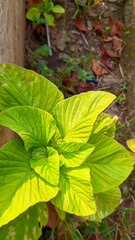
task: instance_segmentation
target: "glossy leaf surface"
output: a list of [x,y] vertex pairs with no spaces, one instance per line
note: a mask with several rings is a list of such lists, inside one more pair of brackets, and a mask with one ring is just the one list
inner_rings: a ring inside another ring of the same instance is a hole
[[121,193],[119,187],[112,189],[108,191],[94,195],[95,203],[96,201],[97,212],[95,214],[85,217],[83,217],[89,221],[99,221],[104,218],[111,214],[115,209],[117,207],[121,197]]
[[92,152],[94,150],[94,146],[86,143],[72,142],[66,142],[62,141],[57,143],[57,148],[56,148],[59,154],[60,159],[66,167],[77,167],[81,165]]
[[101,113],[115,98],[115,96],[109,93],[105,92],[93,91],[91,91],[86,93],[82,93],[76,96],[71,97],[62,101],[58,104],[57,105],[54,111],[54,116],[56,120],[57,127],[58,127],[64,140],[65,141],[72,142],[70,141],[79,142],[87,142],[89,137],[92,130],[93,125],[99,113]]
[[109,137],[114,137],[115,135],[115,127],[116,129],[115,125],[118,119],[117,115],[116,117],[115,115],[112,119],[111,116],[109,114],[101,113],[97,118],[97,119],[94,124],[90,138],[93,134],[97,133],[99,134],[103,134]]
[[57,186],[59,181],[59,158],[58,154],[56,150],[50,147],[45,148],[47,149],[36,149],[33,153],[34,156],[33,157],[30,161],[31,166],[35,171],[36,172],[43,178],[51,184]]
[[95,148],[91,155],[89,156],[85,162],[86,166],[90,168],[91,179],[92,179],[93,190],[95,194],[97,193],[106,191],[119,185],[125,180],[132,170],[132,166],[133,164],[130,155],[126,149],[116,141],[115,140],[104,135],[98,134],[94,134],[90,139],[89,143],[94,144]]
[[61,175],[59,185],[60,191],[57,196],[53,199],[51,201],[54,205],[60,209],[69,213],[78,215],[82,215],[94,214],[96,211],[96,209],[93,194],[93,190],[92,186],[90,182],[90,178],[89,169],[81,166],[77,168],[68,168],[62,167],[61,171]]
[[42,227],[45,226],[48,220],[48,211],[46,203],[37,203],[37,204],[31,207],[30,208],[15,219],[7,224],[0,228],[0,238],[3,240],[36,240],[41,236],[42,232]]
[[0,196],[0,227],[5,224],[17,217],[20,214],[26,211],[29,207],[34,205],[39,202],[48,201],[52,198],[55,197],[58,192],[58,188],[52,186],[48,183],[35,172],[30,166],[31,152],[29,151],[26,152],[21,142],[17,140],[11,140],[0,149],[0,192],[2,193]]
[[44,110],[48,112],[53,113],[53,110],[56,105],[60,101],[64,98],[62,92],[60,92],[56,86],[47,79],[33,71],[26,69],[10,64],[0,64],[0,84],[1,82],[0,89],[0,109],[3,110],[15,106],[22,106],[27,105],[32,106],[43,109]]
[[26,106],[23,106],[19,107],[13,107],[6,110],[0,113],[0,124],[9,128],[19,134],[23,140],[26,148],[27,150],[32,147],[35,147],[46,146],[55,133],[55,127],[56,127],[54,118],[49,113],[37,108]]

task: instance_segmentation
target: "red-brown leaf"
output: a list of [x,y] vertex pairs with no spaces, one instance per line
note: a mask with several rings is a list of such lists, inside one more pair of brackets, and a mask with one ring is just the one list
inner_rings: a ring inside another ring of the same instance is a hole
[[99,46],[99,52],[101,59],[102,57],[106,52],[106,48],[105,50],[103,43],[101,42]]
[[88,29],[85,24],[83,19],[81,19],[81,11],[77,14],[75,22],[75,26],[81,31],[87,32],[88,34]]
[[108,36],[107,37],[105,36],[106,37],[101,40],[103,42],[111,42],[112,41],[112,37]]
[[110,27],[110,34],[113,36],[117,34],[117,27],[112,18],[110,17],[108,21],[108,23]]
[[67,87],[71,86],[71,82],[72,83],[70,78],[69,77],[65,77],[64,79],[63,77],[63,81]]
[[103,54],[105,55],[102,57],[102,63],[108,68],[112,71],[114,70],[114,65],[112,64],[110,59],[108,55],[107,54]]
[[103,35],[103,31],[101,23],[99,20],[95,19],[92,23],[92,27],[101,35]]
[[98,76],[102,76],[104,71],[103,70],[103,69],[98,61],[92,60],[92,71]]
[[106,49],[106,52],[108,56],[115,58],[119,58],[119,57],[116,53],[109,49]]
[[114,66],[111,62],[110,57],[115,57],[119,58],[119,56],[111,50],[107,50],[104,46],[102,42],[101,42],[99,47],[99,51],[101,58],[103,64],[111,70],[115,69],[114,68]]
[[80,93],[89,91],[96,90],[96,85],[93,83],[92,82],[88,84],[82,81],[80,81],[80,83],[78,87],[76,87],[77,93],[79,94]]
[[118,51],[121,47],[121,42],[118,38],[114,36],[112,39],[114,48],[115,48],[115,51]]
[[118,21],[117,26],[117,34],[120,34],[118,35],[122,34],[124,24],[120,21]]
[[106,69],[104,67],[102,73],[104,74],[108,74],[110,72]]

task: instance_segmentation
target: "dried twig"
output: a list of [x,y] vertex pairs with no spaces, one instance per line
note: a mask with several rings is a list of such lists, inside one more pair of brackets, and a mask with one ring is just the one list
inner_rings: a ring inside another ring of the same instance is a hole
[[85,36],[82,32],[81,34],[83,39],[87,47],[89,48],[89,44],[86,38],[85,37]]
[[116,79],[118,79],[109,68],[107,68],[104,64],[99,61],[99,64],[103,67]]
[[[46,23],[46,28],[47,40],[48,46],[51,47],[50,37],[49,30],[49,26],[47,22]],[[53,50],[49,49],[49,55],[52,56],[52,51]]]
[[120,73],[123,80],[124,81],[125,81],[125,77],[123,71],[121,64],[117,65],[119,66]]

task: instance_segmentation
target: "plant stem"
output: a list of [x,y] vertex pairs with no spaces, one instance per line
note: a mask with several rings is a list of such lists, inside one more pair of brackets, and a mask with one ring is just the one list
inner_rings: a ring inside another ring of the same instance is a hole
[[[50,37],[49,30],[49,26],[47,22],[46,23],[46,29],[47,39],[47,43],[50,48],[51,46]],[[49,49],[49,55],[52,56],[52,51],[53,50]]]

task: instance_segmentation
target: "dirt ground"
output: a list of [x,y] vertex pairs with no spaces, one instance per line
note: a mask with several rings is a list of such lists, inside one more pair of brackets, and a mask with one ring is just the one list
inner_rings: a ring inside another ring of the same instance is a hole
[[[49,68],[56,72],[58,67],[64,70],[65,66],[63,59],[66,55],[72,58],[82,59],[82,63],[86,58],[85,70],[91,70],[91,64],[92,60],[101,59],[100,46],[102,39],[102,33],[93,27],[93,20],[98,19],[102,25],[102,31],[108,38],[110,29],[108,27],[108,19],[111,17],[116,24],[120,21],[124,24],[123,9],[123,4],[122,0],[101,0],[99,4],[98,10],[91,10],[92,12],[89,16],[82,9],[81,16],[81,21],[83,21],[89,32],[79,30],[75,23],[75,19],[73,17],[77,8],[73,0],[60,0],[58,1],[54,1],[60,4],[66,9],[65,14],[57,14],[55,22],[53,26],[49,27],[52,50],[52,56],[44,57],[40,55],[33,61],[30,61],[30,57],[35,50],[45,44],[47,44],[47,39],[45,26],[42,27],[42,34],[40,33],[41,29],[33,30],[30,22],[27,23],[26,55],[25,67],[29,68],[41,73],[39,68],[37,66],[37,62],[44,60],[48,68]],[[101,90],[108,91],[116,95],[117,97],[116,101],[105,111],[113,116],[116,115],[120,118],[117,123],[116,139],[126,147],[126,140],[132,137],[131,133],[132,128],[135,124],[135,120],[130,119],[127,113],[126,93],[128,85],[128,80],[125,73],[122,68],[121,61],[121,55],[126,43],[122,40],[124,34],[128,34],[128,29],[125,29],[118,37],[121,43],[121,46],[117,52],[119,58],[109,58],[111,63],[115,66],[113,70],[109,69],[103,65],[101,66],[109,72],[105,74],[98,76],[94,71],[92,77],[97,81],[87,83],[92,90]],[[93,233],[90,238],[80,230],[84,235],[84,239],[100,239],[98,240],[107,239],[118,240],[135,239],[135,229],[132,225],[135,221],[134,211],[126,210],[122,210],[122,208],[134,208],[135,206],[134,194],[135,190],[134,186],[135,180],[135,175],[133,172],[130,177],[121,185],[122,195],[122,199],[118,209],[106,219],[102,222],[107,224],[109,229],[116,229],[110,235],[106,235],[106,232],[100,233],[102,232]],[[112,41],[104,41],[103,43],[105,48],[114,51],[114,49]],[[130,238],[125,234],[128,232]],[[79,1],[84,3],[87,1]],[[86,91],[86,87],[82,90]]]

